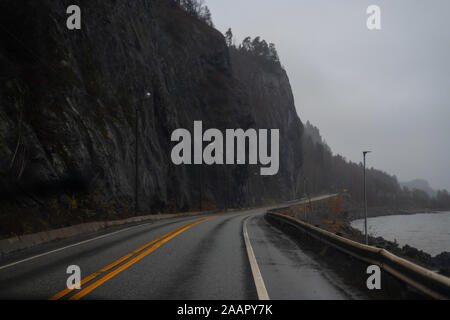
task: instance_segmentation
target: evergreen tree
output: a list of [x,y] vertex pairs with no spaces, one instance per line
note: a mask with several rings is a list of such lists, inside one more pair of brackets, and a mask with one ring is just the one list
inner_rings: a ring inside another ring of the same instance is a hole
[[226,31],[225,36],[225,40],[228,47],[231,47],[233,44],[233,34],[231,28],[230,28]]

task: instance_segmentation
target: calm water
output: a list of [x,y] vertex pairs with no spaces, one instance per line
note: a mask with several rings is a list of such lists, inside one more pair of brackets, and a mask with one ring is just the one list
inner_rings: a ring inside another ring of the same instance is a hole
[[[450,252],[450,212],[445,213],[433,214],[398,215],[394,216],[384,216],[368,218],[368,227],[369,235],[376,236],[380,236],[388,240],[392,241],[396,240],[400,247],[406,244],[422,250],[434,256],[444,251]],[[352,221],[351,226],[364,232],[364,219]]]

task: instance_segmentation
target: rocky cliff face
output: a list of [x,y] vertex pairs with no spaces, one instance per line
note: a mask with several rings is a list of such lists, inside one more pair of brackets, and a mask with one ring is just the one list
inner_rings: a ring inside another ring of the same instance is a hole
[[280,170],[277,175],[264,177],[253,174],[249,175],[250,196],[252,203],[260,203],[266,199],[287,200],[298,198],[303,188],[300,182],[300,175],[302,163],[302,153],[301,136],[303,132],[303,126],[296,112],[293,95],[287,74],[280,64],[262,59],[258,59],[231,47],[230,52],[233,74],[246,93],[247,108],[252,116],[256,128],[274,128],[280,130]]
[[[66,27],[66,9],[70,1],[29,1],[3,0],[0,5],[1,27],[0,67],[2,80],[0,86],[0,187],[4,203],[30,207],[68,206],[72,208],[104,206],[110,215],[133,207],[135,186],[135,130],[137,121],[139,151],[138,156],[140,209],[145,212],[196,209],[201,198],[205,204],[220,206],[253,204],[296,197],[299,183],[297,173],[301,163],[300,136],[303,128],[296,114],[288,78],[282,69],[268,69],[235,52],[230,53],[220,32],[193,18],[167,0],[105,1],[98,0],[78,1],[82,11],[82,30],[70,32]],[[192,130],[194,120],[202,120],[204,128],[280,128],[280,173],[273,177],[260,177],[253,166],[174,166],[170,160],[171,134],[177,127]],[[146,98],[146,92],[151,92],[151,98]]]

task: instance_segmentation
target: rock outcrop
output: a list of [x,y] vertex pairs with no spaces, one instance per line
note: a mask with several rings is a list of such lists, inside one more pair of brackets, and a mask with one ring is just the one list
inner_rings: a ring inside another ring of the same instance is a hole
[[[197,209],[200,197],[205,206],[241,206],[291,199],[299,196],[299,170],[302,160],[300,139],[303,127],[296,113],[288,77],[282,68],[268,68],[236,52],[230,52],[221,33],[187,14],[171,1],[164,0],[108,1],[92,0],[79,2],[82,9],[82,30],[69,31],[66,27],[68,1],[26,1],[4,0],[0,5],[1,27],[0,67],[2,80],[0,86],[0,186],[3,204],[31,207],[47,207],[56,205],[92,208],[103,205],[111,214],[132,208],[135,188],[135,127],[138,122],[138,153],[140,209],[146,213]],[[174,166],[170,160],[171,134],[177,127],[192,130],[194,120],[202,120],[204,128],[280,128],[280,173],[272,177],[257,176],[253,166]]]

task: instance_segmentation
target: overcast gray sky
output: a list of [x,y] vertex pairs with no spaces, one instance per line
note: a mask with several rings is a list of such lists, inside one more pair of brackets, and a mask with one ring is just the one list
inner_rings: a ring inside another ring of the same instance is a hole
[[[267,41],[275,43],[282,62],[289,75],[298,113],[303,122],[309,121],[319,127],[323,136],[334,152],[340,154],[353,161],[361,162],[361,151],[366,148],[375,152],[369,156],[368,165],[396,175],[401,182],[420,177],[428,180],[433,188],[450,188],[450,7],[450,0],[388,0],[382,1],[348,0],[205,0],[211,10],[216,28],[223,32],[231,27],[238,43],[246,36],[260,36]],[[380,6],[382,31],[369,31],[366,26],[366,8],[372,4]]]

